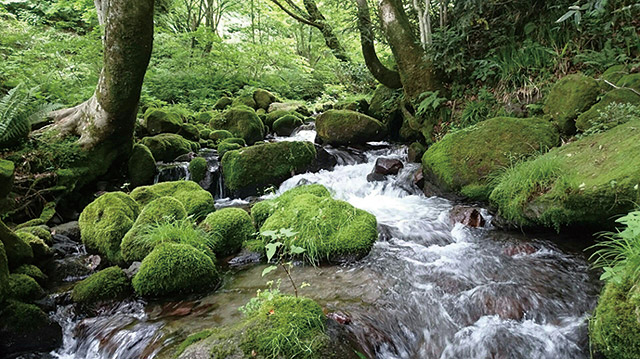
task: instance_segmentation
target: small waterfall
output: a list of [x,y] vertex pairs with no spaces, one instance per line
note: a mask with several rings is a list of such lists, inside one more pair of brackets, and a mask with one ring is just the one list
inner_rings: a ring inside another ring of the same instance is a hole
[[[221,199],[226,197],[226,193],[221,172],[221,168],[217,151],[213,149],[205,148],[198,153],[198,157],[202,157],[207,161],[208,167],[204,179],[199,183],[202,188],[212,193],[215,199]],[[154,183],[182,180],[191,180],[191,174],[189,171],[189,162],[185,161],[176,161],[168,163],[158,162],[158,173],[155,178]],[[193,154],[187,157],[195,157],[195,154]]]
[[180,180],[189,180],[191,176],[188,169],[189,162],[176,162],[164,163],[160,162],[158,165],[158,173],[155,178],[154,183],[173,181]]

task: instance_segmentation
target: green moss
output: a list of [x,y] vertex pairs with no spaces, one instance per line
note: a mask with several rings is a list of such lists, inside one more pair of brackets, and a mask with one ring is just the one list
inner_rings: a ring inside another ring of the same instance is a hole
[[0,303],[3,303],[7,297],[9,293],[9,272],[8,261],[4,247],[4,243],[0,241]]
[[16,236],[17,235],[24,241],[29,244],[33,252],[34,260],[39,261],[43,260],[51,256],[52,252],[49,246],[40,238],[30,233],[26,232],[16,232]]
[[31,302],[43,297],[45,293],[38,283],[34,279],[27,275],[23,274],[9,274],[9,298],[25,302]]
[[13,162],[8,160],[0,159],[0,199],[4,197],[9,194],[12,189],[13,184],[15,167]]
[[71,297],[74,302],[88,304],[103,301],[111,301],[123,299],[131,292],[131,287],[129,279],[121,268],[114,266],[102,270],[77,283],[74,287]]
[[233,99],[232,106],[235,107],[248,107],[255,110],[257,108],[257,104],[255,100],[254,99],[252,94],[244,94]]
[[193,215],[196,219],[204,217],[215,210],[215,204],[211,193],[201,188],[197,183],[190,181],[174,181],[170,182],[163,182],[148,186],[138,187],[131,192],[131,197],[144,207],[153,200],[162,197],[167,196],[175,198],[183,204],[186,210],[188,215]]
[[211,258],[192,246],[185,244],[167,243],[160,244],[143,260],[139,271],[133,279],[132,283],[136,293],[143,296],[156,297],[185,294],[196,292],[204,292],[216,286],[219,281],[219,275]]
[[205,330],[189,335],[186,339],[179,344],[175,352],[174,357],[178,357],[184,352],[186,348],[195,343],[203,340],[211,336],[215,331],[211,329],[205,329]]
[[253,240],[246,241],[244,242],[243,247],[245,249],[249,251],[249,252],[253,252],[264,253],[265,249],[265,245],[263,241],[259,239],[251,239]]
[[601,113],[606,113],[606,109],[609,105],[614,103],[623,104],[627,103],[636,105],[640,105],[640,96],[636,94],[632,91],[627,89],[616,89],[606,93],[602,99],[588,110],[579,116],[576,121],[576,126],[579,131],[585,131],[592,127],[594,123],[598,122]]
[[34,256],[33,251],[30,245],[13,232],[0,220],[0,241],[3,243],[8,262],[10,268],[15,268],[23,264],[32,262]]
[[259,202],[253,205],[251,209],[251,215],[257,228],[260,228],[271,214],[277,209],[288,205],[296,197],[301,194],[309,194],[320,197],[331,197],[331,193],[323,186],[318,184],[313,184],[309,185],[304,185],[296,187],[285,192],[276,198]]
[[302,193],[279,205],[264,223],[260,230],[261,233],[289,228],[298,234],[290,240],[296,245],[305,249],[304,256],[311,261],[336,261],[356,259],[368,254],[378,236],[376,219],[372,214],[356,208],[344,201],[335,200],[330,197],[318,196],[308,193]]
[[640,305],[640,291],[631,278],[626,278],[624,283],[619,284],[612,282],[607,283],[599,300],[594,314],[589,323],[589,329],[591,342],[595,350],[603,354],[605,358],[616,359],[634,359],[640,357],[640,318],[638,312]]
[[199,135],[201,139],[209,139],[210,136],[213,131],[209,129],[202,129],[201,131],[200,129]]
[[29,227],[24,227],[16,230],[16,233],[23,232],[29,233],[41,239],[46,243],[49,244],[53,244],[52,235],[48,227],[44,226],[31,226]]
[[290,177],[295,173],[299,173],[307,169],[315,161],[316,153],[314,145],[308,142],[278,142],[248,147],[238,150],[227,152],[222,159],[223,174],[226,187],[233,191],[248,188],[252,190],[260,190],[272,185],[277,185],[282,181]]
[[227,138],[221,141],[221,145],[223,143],[234,143],[239,145],[242,147],[246,146],[247,144],[244,139],[232,137],[233,138]]
[[329,110],[318,117],[316,121],[316,127],[319,137],[325,142],[332,145],[362,144],[372,141],[377,141],[383,139],[386,133],[386,127],[379,121],[371,117],[353,111],[345,110]]
[[175,198],[165,196],[154,200],[145,206],[130,230],[126,234],[122,240],[121,245],[122,257],[126,262],[140,261],[150,253],[157,243],[148,240],[144,237],[151,225],[183,219],[188,216],[183,204]]
[[295,129],[303,124],[303,120],[293,115],[286,115],[276,120],[273,124],[273,130],[277,135],[282,136],[289,136]]
[[[607,69],[600,77],[601,80],[605,80],[615,85],[622,77],[628,74],[628,71],[625,65],[614,65]],[[610,90],[613,88],[609,85],[600,86],[606,90]]]
[[14,228],[17,230],[29,227],[37,226],[41,226],[45,225],[52,219],[56,212],[56,203],[52,201],[47,203],[44,205],[39,217],[32,219],[17,226]]
[[526,156],[530,156],[546,150],[559,144],[559,135],[553,126],[546,121],[537,119],[503,118],[501,117],[488,120],[466,129],[449,134],[426,151],[422,158],[423,171],[426,179],[447,190],[454,191],[460,191],[464,186],[489,184],[492,175],[507,166],[512,162]]
[[215,130],[210,133],[209,138],[215,142],[217,145],[221,142],[226,139],[233,138],[234,136],[231,132],[224,130]]
[[252,220],[247,212],[238,208],[225,208],[210,214],[202,221],[200,225],[211,237],[215,242],[214,252],[219,256],[227,256],[238,252],[245,241],[249,240],[255,231]]
[[265,131],[264,126],[262,122],[253,109],[245,107],[234,107],[225,111],[221,117],[212,119],[210,126],[217,130],[226,130],[232,133],[236,137],[243,138],[248,144],[252,144],[255,142],[263,139]]
[[28,264],[24,264],[13,270],[13,273],[18,274],[23,274],[28,276],[34,279],[37,283],[41,285],[45,284],[48,278],[39,268],[34,265]]
[[300,113],[294,111],[283,109],[282,110],[278,110],[271,112],[267,114],[266,115],[264,119],[264,124],[270,128],[273,129],[273,124],[274,126],[275,121],[285,116],[292,115],[302,120],[304,119],[304,115],[303,117]]
[[640,73],[635,73],[633,74],[625,75],[618,80],[616,84],[619,87],[629,88],[633,89],[637,91],[640,91]]
[[564,77],[555,84],[547,98],[544,110],[545,114],[549,115],[557,125],[561,133],[567,135],[571,135],[575,133],[575,121],[579,114],[586,111],[595,103],[600,92],[598,82],[592,78],[581,74],[573,74]]
[[201,157],[197,157],[190,161],[189,166],[189,173],[191,174],[191,178],[194,182],[198,182],[202,181],[205,177],[208,170],[208,165],[206,159]]
[[200,138],[199,132],[198,128],[194,125],[189,123],[183,123],[181,127],[179,134],[185,138],[192,141],[198,141]]
[[155,159],[150,149],[143,144],[136,144],[133,148],[131,155],[128,162],[128,170],[130,181],[133,186],[147,185],[152,184],[158,171]]
[[214,106],[214,109],[219,110],[223,110],[230,106],[233,102],[233,99],[232,99],[228,97],[220,97],[222,98],[218,99]]
[[142,144],[149,148],[152,153],[155,160],[167,162],[173,161],[178,156],[192,152],[198,151],[200,147],[198,143],[187,140],[180,136],[181,135],[164,133],[151,137],[146,137],[141,140]]
[[96,251],[105,256],[106,259],[112,263],[121,263],[123,261],[120,248],[121,240],[131,228],[139,214],[140,209],[138,203],[128,195],[122,192],[110,192],[102,195],[86,207],[82,212],[79,218],[79,225],[83,243],[90,249]]
[[7,302],[6,308],[0,309],[0,327],[9,328],[12,332],[21,333],[32,333],[34,329],[49,325],[50,321],[49,317],[38,307],[32,304],[26,304],[18,301],[11,300]]
[[535,159],[514,166],[497,179],[497,184],[490,197],[492,202],[497,205],[502,216],[521,225],[540,224],[557,228],[567,224],[591,225],[600,228],[617,215],[628,213],[640,200],[640,171],[637,165],[640,161],[640,120],[633,120],[603,133],[595,134],[555,149]]
[[178,133],[180,130],[183,123],[182,119],[178,114],[164,110],[152,108],[149,108],[144,115],[144,122],[146,127],[150,134],[155,135],[163,133]]
[[408,153],[408,160],[412,162],[417,162],[419,163],[421,161],[422,157],[426,151],[426,147],[420,143],[418,142],[414,142],[409,146]]
[[268,109],[270,104],[277,101],[276,96],[269,92],[263,89],[256,89],[253,94],[253,98],[256,104],[256,108],[266,110]]

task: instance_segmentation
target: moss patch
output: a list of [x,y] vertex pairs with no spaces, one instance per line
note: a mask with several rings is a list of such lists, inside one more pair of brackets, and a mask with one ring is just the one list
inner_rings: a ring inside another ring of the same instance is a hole
[[263,123],[253,109],[246,107],[233,107],[224,112],[223,116],[211,120],[210,125],[213,128],[217,130],[225,130],[231,132],[236,137],[243,138],[248,144],[252,144],[263,139],[265,131]]
[[40,328],[50,324],[50,320],[46,313],[36,306],[32,304],[27,304],[11,300],[3,310],[1,310],[0,321],[0,326],[19,333],[32,333],[35,328]]
[[218,256],[225,256],[233,254],[239,251],[245,241],[249,240],[255,231],[252,220],[247,212],[238,208],[225,208],[210,214],[204,219],[200,225],[211,238],[215,242],[214,251]]
[[21,232],[26,232],[36,236],[37,237],[41,239],[46,243],[49,244],[53,244],[52,235],[48,227],[47,227],[43,225],[41,226],[36,226],[24,227],[16,230],[16,233]]
[[155,160],[160,161],[168,162],[172,161],[179,156],[191,152],[195,152],[199,150],[200,146],[198,143],[187,140],[181,136],[176,134],[168,134],[161,134],[151,137],[146,137],[141,140],[142,144],[149,148],[152,153]]
[[71,295],[74,302],[87,304],[102,301],[111,301],[123,299],[131,292],[130,282],[123,270],[116,266],[114,266],[102,270],[77,283],[74,287]]
[[45,293],[38,283],[34,279],[27,275],[23,274],[9,274],[9,298],[24,302],[31,302],[43,297]]
[[28,264],[24,264],[13,270],[13,273],[18,274],[23,274],[28,276],[34,279],[38,284],[43,285],[45,284],[48,278],[39,268],[34,265]]
[[201,157],[197,157],[190,161],[189,166],[189,172],[193,181],[198,182],[202,181],[205,178],[208,168],[207,160]]
[[319,137],[326,143],[334,145],[363,144],[370,141],[377,141],[383,139],[386,133],[386,128],[381,122],[371,117],[353,111],[345,110],[329,110],[318,117],[316,121],[316,127]]
[[259,202],[253,205],[251,209],[251,215],[257,228],[262,226],[269,216],[274,213],[276,209],[286,206],[296,197],[301,194],[309,194],[321,197],[331,197],[331,193],[324,186],[317,184],[312,184],[310,185],[304,185],[296,187],[285,192],[276,198]]
[[627,103],[636,105],[640,105],[640,96],[627,89],[617,89],[607,92],[604,97],[597,103],[590,108],[590,109],[579,116],[576,121],[576,126],[579,131],[585,131],[592,127],[594,123],[598,122],[601,113],[606,113],[606,108],[611,104],[616,103],[623,104]]
[[14,173],[15,167],[13,162],[8,160],[0,159],[0,199],[4,197],[9,194],[12,189],[14,177]]
[[163,133],[175,133],[180,132],[183,122],[179,114],[164,110],[159,109],[149,108],[144,115],[145,126],[151,135],[155,135]]
[[131,192],[131,197],[138,203],[143,206],[158,198],[166,196],[173,197],[183,204],[188,215],[193,215],[196,219],[204,217],[215,210],[215,204],[211,193],[201,188],[197,183],[190,181],[174,181],[170,182],[163,182],[150,186],[138,187]]
[[35,261],[41,261],[51,256],[52,252],[49,246],[40,238],[30,233],[26,232],[17,232],[15,233],[32,248],[33,256]]
[[282,136],[290,136],[293,131],[299,126],[303,125],[303,120],[293,115],[286,115],[276,120],[273,124],[273,130],[277,135]]
[[580,74],[574,74],[563,77],[555,84],[547,98],[544,109],[545,114],[549,115],[557,125],[561,133],[566,135],[570,135],[574,134],[576,130],[575,121],[579,114],[586,111],[595,103],[600,92],[598,82],[593,78]]
[[130,181],[133,186],[147,185],[152,184],[158,171],[155,159],[150,149],[146,146],[142,144],[136,144],[133,148],[131,155],[128,162],[128,170]]
[[0,220],[0,241],[3,243],[5,252],[8,260],[8,264],[10,268],[15,268],[25,263],[30,263],[33,259],[34,255],[31,246],[14,233]]

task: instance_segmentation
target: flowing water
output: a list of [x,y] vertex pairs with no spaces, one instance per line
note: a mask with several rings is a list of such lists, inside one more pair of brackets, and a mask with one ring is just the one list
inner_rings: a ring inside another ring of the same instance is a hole
[[[330,312],[336,312],[350,320],[344,327],[363,353],[372,358],[432,358],[451,359],[480,358],[512,359],[557,358],[589,358],[586,319],[595,306],[599,285],[582,254],[558,248],[549,239],[498,230],[488,224],[483,228],[471,228],[449,222],[449,213],[455,204],[442,198],[425,196],[411,181],[418,165],[406,163],[406,147],[377,143],[365,150],[324,148],[337,159],[338,165],[333,170],[299,175],[284,182],[274,196],[300,184],[319,183],[330,189],[336,197],[376,215],[381,236],[368,256],[355,264],[319,267],[299,266],[292,271],[296,281],[311,283],[300,293],[315,299]],[[52,355],[61,358],[146,358],[168,356],[170,346],[189,334],[202,329],[233,323],[241,317],[236,308],[246,303],[268,281],[285,277],[277,271],[262,279],[262,263],[232,269],[227,272],[222,288],[209,296],[178,302],[165,303],[123,302],[90,318],[78,318],[70,306],[60,307],[55,315],[65,328],[64,347]],[[367,182],[366,177],[379,156],[401,159],[406,164],[398,175],[379,182]],[[311,139],[313,127],[298,130],[290,139]],[[291,292],[287,282],[283,279],[281,290]],[[234,205],[247,202],[226,200],[219,202]]]

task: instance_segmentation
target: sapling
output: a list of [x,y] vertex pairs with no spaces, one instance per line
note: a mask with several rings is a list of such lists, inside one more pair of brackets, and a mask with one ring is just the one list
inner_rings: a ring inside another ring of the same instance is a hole
[[[262,277],[280,267],[284,270],[292,285],[294,290],[295,297],[298,297],[298,289],[291,275],[291,270],[293,267],[293,263],[292,258],[305,252],[304,248],[297,246],[293,243],[298,233],[291,230],[283,228],[277,231],[274,230],[261,232],[261,235],[269,241],[265,246],[267,259],[268,263],[271,263],[275,256],[275,265],[271,265],[263,270]],[[306,283],[302,283],[301,288],[309,285]]]

